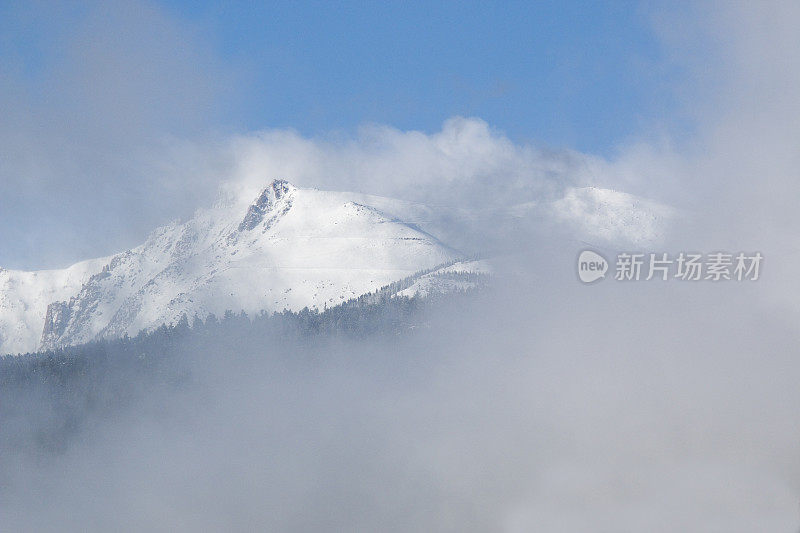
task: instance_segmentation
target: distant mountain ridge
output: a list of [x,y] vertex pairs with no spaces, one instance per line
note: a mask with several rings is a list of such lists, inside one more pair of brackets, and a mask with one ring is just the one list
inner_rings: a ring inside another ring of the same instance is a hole
[[438,236],[459,237],[458,220],[469,226],[490,224],[493,218],[510,217],[524,224],[534,224],[541,219],[525,218],[531,213],[568,224],[591,220],[590,232],[600,230],[612,238],[621,235],[636,243],[637,236],[652,237],[660,228],[667,209],[615,191],[592,189],[574,190],[561,201],[540,206],[529,204],[477,213],[362,194],[299,188],[281,179],[270,182],[255,198],[221,203],[209,209],[200,209],[187,221],[170,223],[153,231],[142,245],[116,255],[79,263],[63,270],[27,272],[0,269],[0,353],[21,353],[67,346],[104,338],[113,338],[177,322],[182,315],[203,317],[228,311],[253,313],[330,307],[402,280],[397,291],[400,296],[420,296],[468,288],[473,277],[491,270],[486,262],[467,261],[464,254],[441,241]]

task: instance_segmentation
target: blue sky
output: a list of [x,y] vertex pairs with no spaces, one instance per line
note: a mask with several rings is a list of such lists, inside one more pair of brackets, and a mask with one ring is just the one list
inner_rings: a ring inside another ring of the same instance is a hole
[[689,77],[666,49],[659,9],[648,4],[624,2],[394,2],[217,2],[129,0],[123,2],[91,1],[0,3],[0,147],[0,267],[29,269],[62,266],[84,258],[113,253],[137,244],[155,227],[208,203],[226,169],[202,167],[214,157],[204,146],[259,131],[291,128],[307,139],[356,138],[361,125],[378,123],[403,131],[439,132],[451,116],[477,117],[518,145],[575,150],[612,160],[626,145],[661,136],[684,139],[692,126],[681,98]]
[[236,65],[236,103],[223,114],[228,126],[245,131],[268,127],[292,127],[305,134],[352,129],[365,122],[385,123],[401,129],[436,130],[451,115],[479,116],[514,139],[605,154],[617,144],[653,125],[669,123],[676,107],[670,88],[678,73],[667,67],[650,23],[651,13],[633,2],[370,2],[252,3],[168,1],[165,6],[172,15],[194,25],[225,64]]

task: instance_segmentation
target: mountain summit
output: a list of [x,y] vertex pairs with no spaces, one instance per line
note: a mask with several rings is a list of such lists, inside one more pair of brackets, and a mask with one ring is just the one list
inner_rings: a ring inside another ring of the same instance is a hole
[[[247,213],[238,228],[240,232],[252,230],[262,222],[266,214],[272,213],[273,221],[279,216],[285,214],[291,206],[291,201],[290,194],[297,189],[285,180],[276,180],[261,193],[256,201],[248,209]],[[282,201],[283,205],[281,209],[276,210],[275,206]]]
[[231,206],[198,211],[191,220],[162,227],[152,233],[143,245],[113,257],[101,270],[89,278],[68,300],[49,303],[44,319],[40,347],[45,349],[129,334],[179,320],[182,315],[204,317],[229,310],[253,313],[330,306],[371,291],[419,271],[457,259],[459,254],[427,233],[367,203],[369,196],[297,188],[284,180],[275,180],[261,192],[244,213]]
[[468,247],[473,245],[457,241],[467,233],[490,238],[496,221],[533,228],[553,220],[588,238],[637,244],[655,239],[671,215],[668,209],[636,197],[602,189],[570,189],[556,201],[486,208],[479,212],[407,202],[384,197],[300,188],[279,178],[249,197],[197,211],[191,219],[157,228],[142,245],[113,256],[82,262],[63,270],[28,272],[0,269],[0,354],[27,352],[128,335],[178,321],[182,315],[203,317],[228,311],[254,313],[329,307],[419,273],[410,285],[401,290],[402,295],[425,294],[459,286],[452,278],[452,271],[483,271],[485,264],[452,263],[463,258],[461,253],[440,241],[434,234]]

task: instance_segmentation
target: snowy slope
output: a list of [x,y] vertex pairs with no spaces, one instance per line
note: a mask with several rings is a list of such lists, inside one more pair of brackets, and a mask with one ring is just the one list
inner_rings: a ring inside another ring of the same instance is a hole
[[[223,313],[227,310],[254,312],[329,306],[370,291],[424,269],[456,259],[459,254],[438,241],[435,237],[383,210],[401,212],[408,207],[383,199],[354,194],[298,189],[284,181],[275,181],[244,211],[238,203],[200,211],[185,224],[176,223],[156,230],[142,246],[114,257],[103,270],[90,278],[73,298],[49,305],[42,335],[43,349],[84,342],[101,337],[115,337],[177,321],[182,314],[204,316]],[[371,200],[383,209],[360,202]]]
[[573,230],[589,239],[599,239],[607,243],[628,243],[638,246],[652,245],[662,239],[669,222],[676,214],[672,208],[656,202],[618,191],[594,187],[568,188],[563,197],[550,205],[549,210],[555,219],[571,226]]
[[485,253],[492,250],[496,253],[510,252],[534,228],[545,228],[553,224],[567,230],[579,241],[589,241],[604,245],[625,248],[652,247],[662,242],[678,213],[673,208],[649,199],[610,189],[595,187],[567,187],[541,196],[535,200],[514,204],[505,204],[492,201],[492,190],[487,190],[486,202],[469,208],[441,205],[433,206],[362,195],[362,202],[379,208],[432,233],[452,246],[474,253]]
[[40,341],[47,307],[50,302],[66,299],[78,292],[83,284],[106,263],[111,259],[107,257],[81,262],[61,270],[46,270],[30,272],[0,269],[0,354],[25,352],[36,349]]
[[[419,273],[399,290],[404,297],[463,289],[478,278],[470,275],[486,267],[480,262],[453,263],[463,255],[438,240],[469,246],[479,243],[471,252],[489,248],[494,231],[506,246],[515,224],[527,230],[549,220],[571,227],[577,235],[636,245],[657,241],[673,212],[667,207],[620,192],[594,188],[568,188],[563,195],[512,206],[490,205],[475,209],[425,205],[369,195],[298,188],[278,179],[253,198],[240,195],[209,209],[199,210],[192,219],[158,228],[143,245],[115,256],[83,262],[64,270],[25,272],[0,269],[0,354],[31,351],[129,334],[179,320],[181,315],[206,317],[210,313],[221,315],[227,310],[254,312],[331,306]],[[435,272],[429,271],[445,263],[450,266]],[[454,275],[454,268],[462,268],[464,275]]]
[[492,273],[491,265],[485,260],[473,260],[471,261],[460,261],[417,277],[410,286],[397,292],[395,296],[410,297],[425,297],[435,294],[442,294],[473,289],[479,287],[481,275],[486,276]]

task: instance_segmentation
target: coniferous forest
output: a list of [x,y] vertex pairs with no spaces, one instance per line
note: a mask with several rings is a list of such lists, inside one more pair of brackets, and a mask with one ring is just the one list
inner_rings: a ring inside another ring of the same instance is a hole
[[400,285],[394,284],[322,311],[305,308],[297,312],[263,313],[253,317],[228,311],[221,317],[183,317],[176,324],[164,325],[151,332],[141,332],[134,337],[103,340],[40,353],[3,356],[0,360],[0,439],[1,457],[9,460],[15,456],[46,456],[66,450],[82,430],[99,419],[118,416],[119,411],[135,405],[145,394],[173,393],[192,383],[197,366],[231,365],[265,357],[292,358],[321,358],[330,352],[332,343],[354,341],[378,341],[412,335],[417,330],[426,328],[426,318],[429,314],[457,308],[475,298],[480,289],[423,298],[389,297]]

